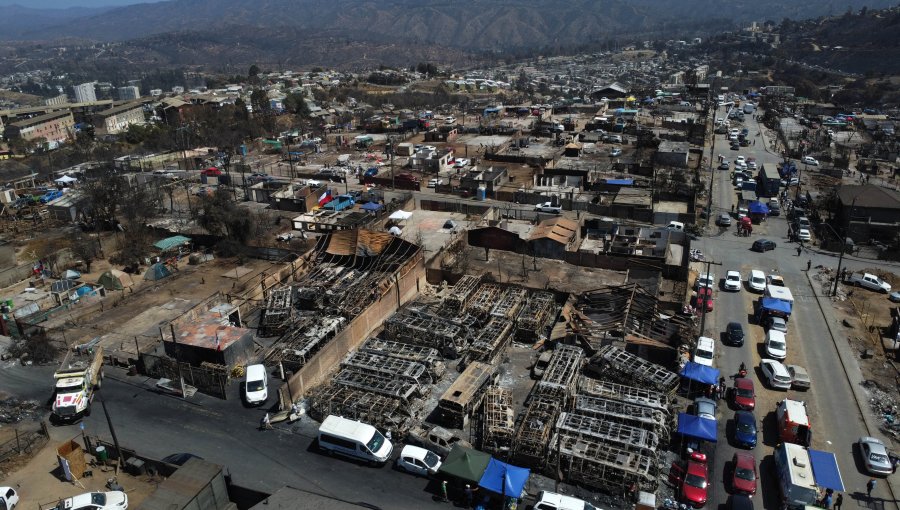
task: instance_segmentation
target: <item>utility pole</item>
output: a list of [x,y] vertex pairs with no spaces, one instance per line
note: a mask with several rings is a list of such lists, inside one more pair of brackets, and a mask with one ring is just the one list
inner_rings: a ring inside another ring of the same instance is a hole
[[831,295],[832,297],[836,296],[838,284],[840,279],[843,257],[847,247],[846,242],[847,235],[849,232],[849,226],[852,219],[852,213],[858,196],[853,199],[851,203],[850,209],[848,213],[847,225],[844,229],[841,241],[841,252],[839,257],[839,261],[835,275],[834,283]]
[[[708,293],[704,293],[702,297],[702,302],[700,299],[700,288],[698,288],[698,299],[696,301],[700,307],[701,311],[700,335],[702,336],[705,329],[705,324],[708,298],[712,290],[712,286],[716,284],[716,282],[709,282],[710,286],[710,290]],[[718,266],[722,266],[722,263],[713,262],[712,260],[706,260],[706,270],[705,275],[709,275],[710,273],[711,266],[715,265]]]
[[117,474],[120,466],[122,466],[124,462],[124,453],[121,449],[109,414],[105,402],[102,391],[96,391],[100,398],[101,403],[108,426],[116,449],[116,453],[118,458],[116,469]]

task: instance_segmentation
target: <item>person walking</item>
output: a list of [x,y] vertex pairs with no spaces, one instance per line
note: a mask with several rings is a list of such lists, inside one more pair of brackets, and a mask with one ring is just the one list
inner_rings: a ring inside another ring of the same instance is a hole
[[796,249],[798,258],[801,255],[802,251],[802,247],[800,246],[799,245]]
[[266,413],[261,420],[261,422],[260,426],[261,430],[272,430],[273,428],[270,421],[269,413]]
[[866,485],[867,495],[868,498],[871,499],[871,495],[876,486],[876,481],[874,478],[870,478]]
[[835,500],[834,507],[835,510],[841,510],[841,508],[843,501],[843,497],[842,493],[838,493]]
[[807,265],[807,270],[808,272],[811,268],[811,260],[808,260]]
[[441,501],[445,502],[449,501],[447,485],[448,482],[445,479],[441,484]]

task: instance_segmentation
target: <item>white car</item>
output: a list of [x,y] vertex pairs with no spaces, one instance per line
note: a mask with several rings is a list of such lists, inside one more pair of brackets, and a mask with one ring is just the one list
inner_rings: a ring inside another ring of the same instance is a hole
[[802,163],[809,165],[816,166],[818,166],[818,161],[814,158],[810,156],[804,156],[802,159]]
[[786,357],[786,335],[782,332],[771,328],[766,334],[765,345],[765,352],[768,357],[778,360],[784,360]]
[[800,228],[798,232],[797,236],[799,240],[804,241],[810,241],[811,239],[811,235],[809,230],[805,228]]
[[766,279],[764,273],[760,270],[755,269],[750,271],[750,274],[748,280],[748,285],[751,290],[761,293],[765,291],[766,287]]
[[620,148],[613,148],[610,152],[610,157],[617,157],[621,155],[622,153],[622,149]]
[[543,212],[547,213],[560,214],[562,210],[560,206],[553,206],[551,202],[545,202],[535,206],[535,211]]
[[439,185],[442,185],[443,183],[442,179],[432,178],[434,179],[430,179],[427,185],[428,188],[434,188]]
[[468,165],[470,161],[469,160],[469,159],[464,158],[461,158],[457,159],[454,165],[455,168],[462,168]]
[[713,288],[716,283],[716,276],[712,273],[708,273],[699,275],[695,283],[695,287],[698,289],[702,287],[706,287]]
[[761,370],[769,386],[774,389],[785,390],[789,390],[792,385],[792,379],[786,367],[778,361],[770,359],[762,359],[760,363]]
[[52,510],[123,510],[128,508],[128,498],[125,492],[119,491],[111,491],[109,492],[94,492],[83,494],[62,500]]
[[445,119],[445,123],[448,124],[454,124],[456,121],[455,117],[451,116]]
[[741,155],[740,155],[736,157],[735,162],[736,165],[742,165],[746,164],[746,160],[745,156]]
[[556,493],[546,491],[542,491],[538,494],[537,501],[533,507],[534,510],[596,510],[596,507],[582,500],[572,497]]
[[714,360],[715,342],[712,338],[706,337],[699,337],[697,343],[693,358],[693,361],[698,364],[712,367]]
[[416,475],[426,476],[435,474],[441,465],[441,460],[438,455],[424,448],[410,445],[405,445],[396,461],[397,467]]
[[8,487],[0,487],[0,510],[10,510],[14,509],[17,505],[19,501],[19,497],[17,493],[14,488]]
[[727,271],[726,276],[724,280],[724,289],[730,291],[740,291],[742,284],[740,272],[731,270],[733,271]]

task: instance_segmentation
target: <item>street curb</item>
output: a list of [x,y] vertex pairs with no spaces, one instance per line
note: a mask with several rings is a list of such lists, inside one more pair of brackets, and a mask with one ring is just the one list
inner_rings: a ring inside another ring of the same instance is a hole
[[[866,431],[866,435],[874,437],[872,433],[872,429],[879,430],[876,425],[870,424],[871,416],[865,412],[865,408],[861,401],[860,394],[863,390],[851,380],[844,358],[854,356],[848,346],[838,342],[831,324],[833,319],[825,314],[824,308],[821,297],[816,291],[815,286],[810,276],[810,272],[806,270],[805,275],[812,290],[821,313],[823,317],[833,343],[838,354],[838,358],[846,379],[850,385],[858,411],[862,417]],[[893,484],[891,477],[884,477],[885,481],[890,493],[891,501],[895,502],[897,501]],[[849,489],[844,492],[851,492]]]

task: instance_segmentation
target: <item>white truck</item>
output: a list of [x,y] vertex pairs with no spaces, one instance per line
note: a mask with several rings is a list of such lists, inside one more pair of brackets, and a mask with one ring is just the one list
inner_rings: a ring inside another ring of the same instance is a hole
[[806,449],[799,445],[785,442],[776,448],[774,452],[775,467],[778,475],[776,479],[778,483],[782,500],[782,508],[795,509],[802,509],[808,505],[815,505],[818,500],[818,489],[816,485],[809,455]]
[[94,393],[100,387],[103,376],[102,366],[103,364],[102,347],[95,347],[91,349],[72,349],[68,351],[60,367],[54,374],[55,383],[51,417],[54,422],[74,422],[84,416],[89,416]]
[[887,283],[875,275],[867,273],[854,273],[844,282],[849,285],[853,285],[866,288],[877,292],[888,293],[891,291],[891,285]]
[[765,296],[774,298],[782,300],[792,304],[794,303],[794,299],[790,290],[788,287],[781,287],[770,285],[766,287]]

